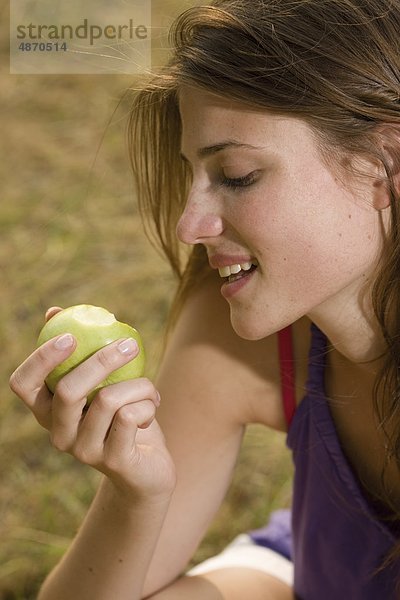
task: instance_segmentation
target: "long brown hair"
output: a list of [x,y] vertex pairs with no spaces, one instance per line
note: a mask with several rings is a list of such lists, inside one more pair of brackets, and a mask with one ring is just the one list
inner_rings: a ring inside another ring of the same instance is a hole
[[[387,463],[395,464],[400,471],[400,392],[399,377],[400,355],[400,233],[399,194],[394,178],[399,170],[400,135],[400,2],[392,0],[215,0],[209,5],[190,8],[177,17],[170,31],[171,60],[135,94],[128,128],[129,144],[139,203],[149,231],[155,235],[180,282],[172,313],[174,319],[194,284],[208,269],[204,248],[196,245],[188,257],[176,239],[175,228],[184,206],[190,183],[190,173],[179,155],[181,128],[177,94],[183,84],[198,87],[256,108],[303,119],[316,133],[323,156],[338,159],[361,156],[380,161],[385,173],[390,199],[391,220],[372,292],[373,309],[387,345],[383,368],[377,376],[373,392],[374,411],[387,438]],[[400,519],[399,506],[391,502],[388,494],[387,502],[392,506],[396,519]],[[400,556],[400,544],[391,557]],[[385,485],[385,468],[381,479]]]

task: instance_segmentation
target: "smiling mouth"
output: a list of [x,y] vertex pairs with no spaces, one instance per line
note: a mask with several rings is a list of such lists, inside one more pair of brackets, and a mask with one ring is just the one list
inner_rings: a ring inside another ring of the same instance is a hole
[[238,280],[248,276],[258,268],[258,262],[254,260],[254,261],[250,263],[239,264],[221,268],[219,270],[220,277],[224,279],[226,283],[232,283]]

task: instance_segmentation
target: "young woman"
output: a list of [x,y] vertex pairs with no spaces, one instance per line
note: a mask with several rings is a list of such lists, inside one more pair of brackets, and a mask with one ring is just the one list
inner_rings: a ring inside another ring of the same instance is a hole
[[[171,33],[173,53],[170,63],[135,96],[129,130],[138,196],[181,283],[175,303],[165,353],[155,385],[144,378],[103,388],[84,414],[85,396],[107,374],[132,358],[138,350],[127,340],[110,344],[62,379],[52,397],[43,383],[48,372],[71,353],[76,341],[68,335],[51,340],[33,353],[11,376],[11,386],[49,431],[54,445],[104,473],[102,485],[71,548],[43,585],[39,600],[88,599],[231,600],[326,599],[395,600],[400,572],[400,395],[398,369],[400,354],[399,230],[400,104],[400,3],[394,0],[216,0],[209,6],[190,8],[175,23]],[[238,559],[237,544],[222,556],[186,574],[188,563],[227,491],[245,426],[255,422],[287,432],[296,468],[291,523],[280,512],[266,529],[246,537],[247,558],[256,547],[265,549],[265,564]],[[182,261],[181,243],[193,247],[187,264]]]

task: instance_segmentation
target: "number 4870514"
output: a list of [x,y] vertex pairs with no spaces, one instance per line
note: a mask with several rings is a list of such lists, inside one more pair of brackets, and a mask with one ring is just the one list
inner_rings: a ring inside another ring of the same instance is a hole
[[20,51],[24,51],[28,52],[35,51],[43,52],[60,51],[67,51],[67,46],[66,42],[61,43],[57,42],[22,42],[18,47]]

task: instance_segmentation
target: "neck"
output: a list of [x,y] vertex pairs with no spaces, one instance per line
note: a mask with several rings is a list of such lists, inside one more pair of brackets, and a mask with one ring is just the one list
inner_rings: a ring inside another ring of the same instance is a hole
[[321,306],[307,316],[324,332],[330,342],[331,348],[339,353],[341,357],[354,366],[367,371],[375,370],[381,361],[386,349],[386,344],[373,311],[371,302],[364,302],[362,309],[359,302],[342,301],[341,307],[337,301],[327,305]]

